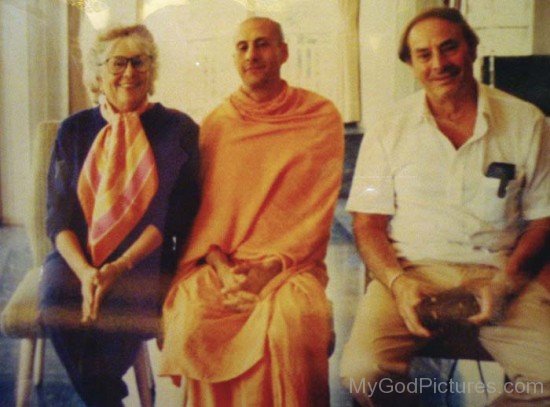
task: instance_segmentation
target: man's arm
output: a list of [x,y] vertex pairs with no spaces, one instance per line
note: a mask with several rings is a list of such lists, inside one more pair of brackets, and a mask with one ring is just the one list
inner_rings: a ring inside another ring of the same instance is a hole
[[520,238],[514,250],[511,255],[504,271],[505,279],[510,282],[510,288],[515,293],[519,291],[530,280],[536,277],[538,273],[548,259],[548,253],[550,246],[550,217],[547,217],[531,221]]
[[435,293],[435,288],[408,275],[401,267],[387,233],[388,224],[390,215],[353,213],[353,227],[357,247],[361,257],[368,271],[391,291],[396,300],[399,312],[410,332],[418,336],[429,337],[430,333],[420,322],[414,308],[424,297]]
[[353,213],[353,229],[358,250],[363,261],[368,271],[372,273],[374,277],[389,288],[404,272],[400,265],[394,250],[388,238],[387,230],[389,219],[389,215]]
[[539,273],[537,278],[537,282],[541,284],[549,293],[550,291],[550,262],[547,258],[547,260],[541,271]]
[[479,313],[470,318],[473,323],[481,324],[501,316],[505,303],[506,297],[518,294],[530,280],[534,279],[548,261],[548,250],[550,246],[550,218],[547,217],[531,221],[525,231],[519,239],[515,248],[510,256],[505,269],[497,273],[492,280],[482,281],[472,286],[471,290],[476,294],[481,308]]

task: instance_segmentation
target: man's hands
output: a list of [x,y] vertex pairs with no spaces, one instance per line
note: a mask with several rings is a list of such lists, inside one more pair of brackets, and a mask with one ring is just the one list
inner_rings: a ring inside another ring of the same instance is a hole
[[508,300],[511,295],[518,294],[530,280],[526,274],[522,273],[515,273],[513,276],[503,272],[498,271],[493,278],[479,279],[471,280],[465,284],[465,288],[475,296],[480,306],[480,312],[469,318],[469,321],[475,324],[480,325],[490,322],[497,322],[503,319],[506,305]]
[[228,257],[218,246],[212,245],[209,250],[205,258],[207,264],[213,267],[221,281],[224,290],[228,290],[239,289],[241,285],[245,280],[246,276],[234,272],[233,270],[235,266],[233,262]]
[[436,294],[438,291],[435,287],[424,282],[414,277],[405,274],[396,279],[392,286],[392,292],[395,298],[399,312],[405,323],[409,331],[414,335],[427,338],[431,336],[431,332],[422,325],[416,312],[415,308],[421,301],[424,297]]
[[220,279],[223,287],[221,291],[224,297],[223,304],[230,309],[239,312],[247,311],[253,308],[259,300],[258,295],[261,291],[282,269],[282,265],[280,260],[276,258],[269,258],[258,260],[247,260],[234,264],[218,246],[211,246],[206,257],[206,262],[213,267]]
[[486,279],[476,279],[468,281],[464,286],[470,292],[474,295],[480,307],[480,312],[467,319],[469,321],[477,325],[482,325],[487,323],[490,321],[496,321],[502,318],[504,310],[505,300],[508,290],[505,284],[494,279],[484,278]]
[[247,261],[240,262],[234,271],[238,275],[247,276],[241,285],[241,289],[258,295],[264,287],[282,270],[282,265],[280,260],[276,258],[268,258],[263,260],[251,261],[247,260]]
[[[468,280],[460,286],[474,295],[481,311],[467,319],[470,323],[481,325],[491,322],[497,322],[504,317],[505,308],[510,295],[518,293],[527,283],[529,279],[521,274],[515,274],[513,279],[503,272],[497,272],[493,278],[481,278]],[[415,309],[424,297],[436,295],[441,289],[432,286],[413,276],[404,274],[393,282],[392,292],[396,300],[399,312],[410,332],[420,337],[431,337],[431,332],[422,325]]]

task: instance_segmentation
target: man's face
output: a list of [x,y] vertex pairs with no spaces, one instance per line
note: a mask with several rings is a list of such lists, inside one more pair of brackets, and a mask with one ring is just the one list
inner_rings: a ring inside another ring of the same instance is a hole
[[286,44],[282,42],[276,26],[268,20],[251,20],[243,22],[240,27],[235,40],[235,46],[234,61],[244,86],[252,90],[265,88],[271,84],[276,83],[280,80],[280,67],[288,59],[288,53]]
[[470,50],[464,38],[461,27],[449,21],[431,17],[416,24],[409,33],[408,42],[411,54],[410,62],[415,76],[424,87],[429,99],[436,100],[444,100],[455,96],[459,96],[472,87],[475,82],[473,76],[473,63],[476,57],[475,50]]

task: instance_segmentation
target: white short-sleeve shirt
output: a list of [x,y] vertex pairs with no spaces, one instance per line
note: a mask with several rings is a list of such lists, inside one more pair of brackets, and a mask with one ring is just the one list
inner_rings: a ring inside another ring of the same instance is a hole
[[[421,91],[405,99],[368,130],[362,142],[346,210],[354,212],[391,215],[389,236],[399,257],[412,262],[432,260],[493,265],[503,267],[526,221],[550,216],[550,130],[543,114],[533,105],[500,91],[479,84],[478,111],[473,136],[457,150],[439,130],[427,105],[425,93]],[[502,187],[498,174],[511,179]],[[493,176],[486,175],[492,162],[494,167]],[[503,189],[504,197],[498,196],[499,188]]]

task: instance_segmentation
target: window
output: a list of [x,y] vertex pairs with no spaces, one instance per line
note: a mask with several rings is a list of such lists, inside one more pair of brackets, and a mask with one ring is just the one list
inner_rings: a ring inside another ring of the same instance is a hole
[[223,99],[238,87],[239,80],[232,61],[232,39],[238,23],[252,15],[271,17],[281,23],[290,51],[290,56],[282,71],[283,76],[290,84],[310,89],[333,100],[342,113],[345,121],[359,121],[359,99],[357,29],[358,1],[272,0],[146,0],[126,3],[123,10],[119,2],[90,0],[87,14],[80,13],[80,27],[81,48],[85,53],[98,28],[108,23],[132,23],[132,17],[146,24],[153,34],[159,47],[160,61],[159,77],[157,81],[155,99],[169,106],[183,110],[199,121]]

